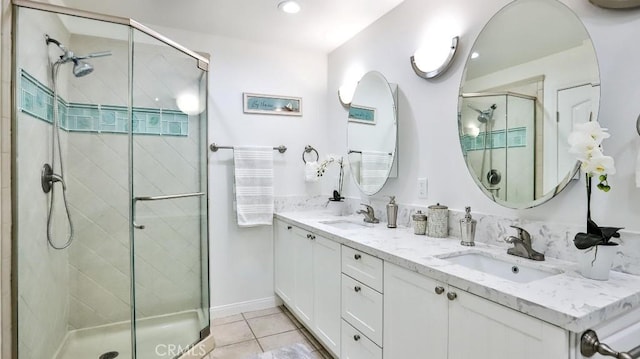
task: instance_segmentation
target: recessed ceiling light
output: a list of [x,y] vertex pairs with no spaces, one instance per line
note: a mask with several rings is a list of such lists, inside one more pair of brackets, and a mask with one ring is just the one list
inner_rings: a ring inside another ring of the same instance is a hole
[[474,59],[479,57],[479,53],[477,52],[473,52],[471,55],[471,59]]
[[293,0],[286,0],[284,1],[283,1],[278,4],[278,8],[282,11],[286,13],[293,14],[298,13],[301,9],[301,7],[298,2],[297,2]]

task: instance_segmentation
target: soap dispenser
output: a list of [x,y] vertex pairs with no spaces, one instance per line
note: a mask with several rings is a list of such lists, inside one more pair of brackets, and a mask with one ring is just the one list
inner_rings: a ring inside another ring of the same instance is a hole
[[466,246],[475,246],[474,240],[477,221],[474,219],[472,219],[471,212],[471,207],[467,206],[465,209],[465,218],[460,220],[461,240],[461,245]]
[[390,228],[396,228],[397,226],[397,220],[398,206],[395,202],[395,196],[390,196],[390,202],[388,203],[386,207],[387,211],[387,220],[388,222],[387,227]]

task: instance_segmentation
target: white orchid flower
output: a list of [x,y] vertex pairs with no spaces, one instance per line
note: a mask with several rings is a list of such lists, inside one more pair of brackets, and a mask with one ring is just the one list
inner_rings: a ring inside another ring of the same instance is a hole
[[589,122],[581,124],[576,124],[573,132],[569,134],[568,141],[570,147],[569,152],[575,155],[577,159],[581,162],[581,170],[589,176],[597,176],[600,180],[599,188],[608,191],[610,187],[608,184],[606,175],[615,174],[616,171],[613,157],[605,156],[601,145],[603,139],[610,137],[606,129],[601,128],[598,122]]
[[590,174],[596,176],[607,174],[608,175],[613,175],[616,171],[613,157],[603,155],[601,151],[595,151],[591,157],[588,161],[583,162],[581,167],[585,173]]
[[580,161],[588,160],[594,150],[599,150],[599,145],[589,136],[582,132],[574,132],[569,135],[569,144],[570,146],[569,153],[575,154]]
[[609,138],[610,134],[606,132],[608,129],[600,127],[599,123],[596,121],[592,121],[580,124],[576,124],[574,127],[575,132],[582,133],[588,136],[594,140],[598,145],[602,143],[603,139]]

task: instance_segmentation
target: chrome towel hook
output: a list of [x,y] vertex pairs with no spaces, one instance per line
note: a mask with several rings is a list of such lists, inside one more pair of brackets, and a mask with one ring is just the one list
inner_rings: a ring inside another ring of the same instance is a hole
[[319,160],[319,155],[316,149],[310,145],[306,145],[304,151],[302,154],[302,159],[305,164],[307,163],[306,159],[305,158],[305,154],[313,152],[315,152],[316,158],[315,162]]

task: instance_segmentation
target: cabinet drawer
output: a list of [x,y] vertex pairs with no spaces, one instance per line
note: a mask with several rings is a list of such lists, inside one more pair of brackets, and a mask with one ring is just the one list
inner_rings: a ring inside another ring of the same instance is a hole
[[383,306],[383,298],[382,294],[343,274],[342,277],[342,287],[341,291],[342,297],[342,318],[378,345],[382,347],[382,328]]
[[363,335],[356,329],[343,320],[342,322],[341,353],[341,359],[382,359],[382,349]]
[[382,293],[383,291],[383,261],[380,259],[343,245],[342,248],[342,272],[376,290]]

